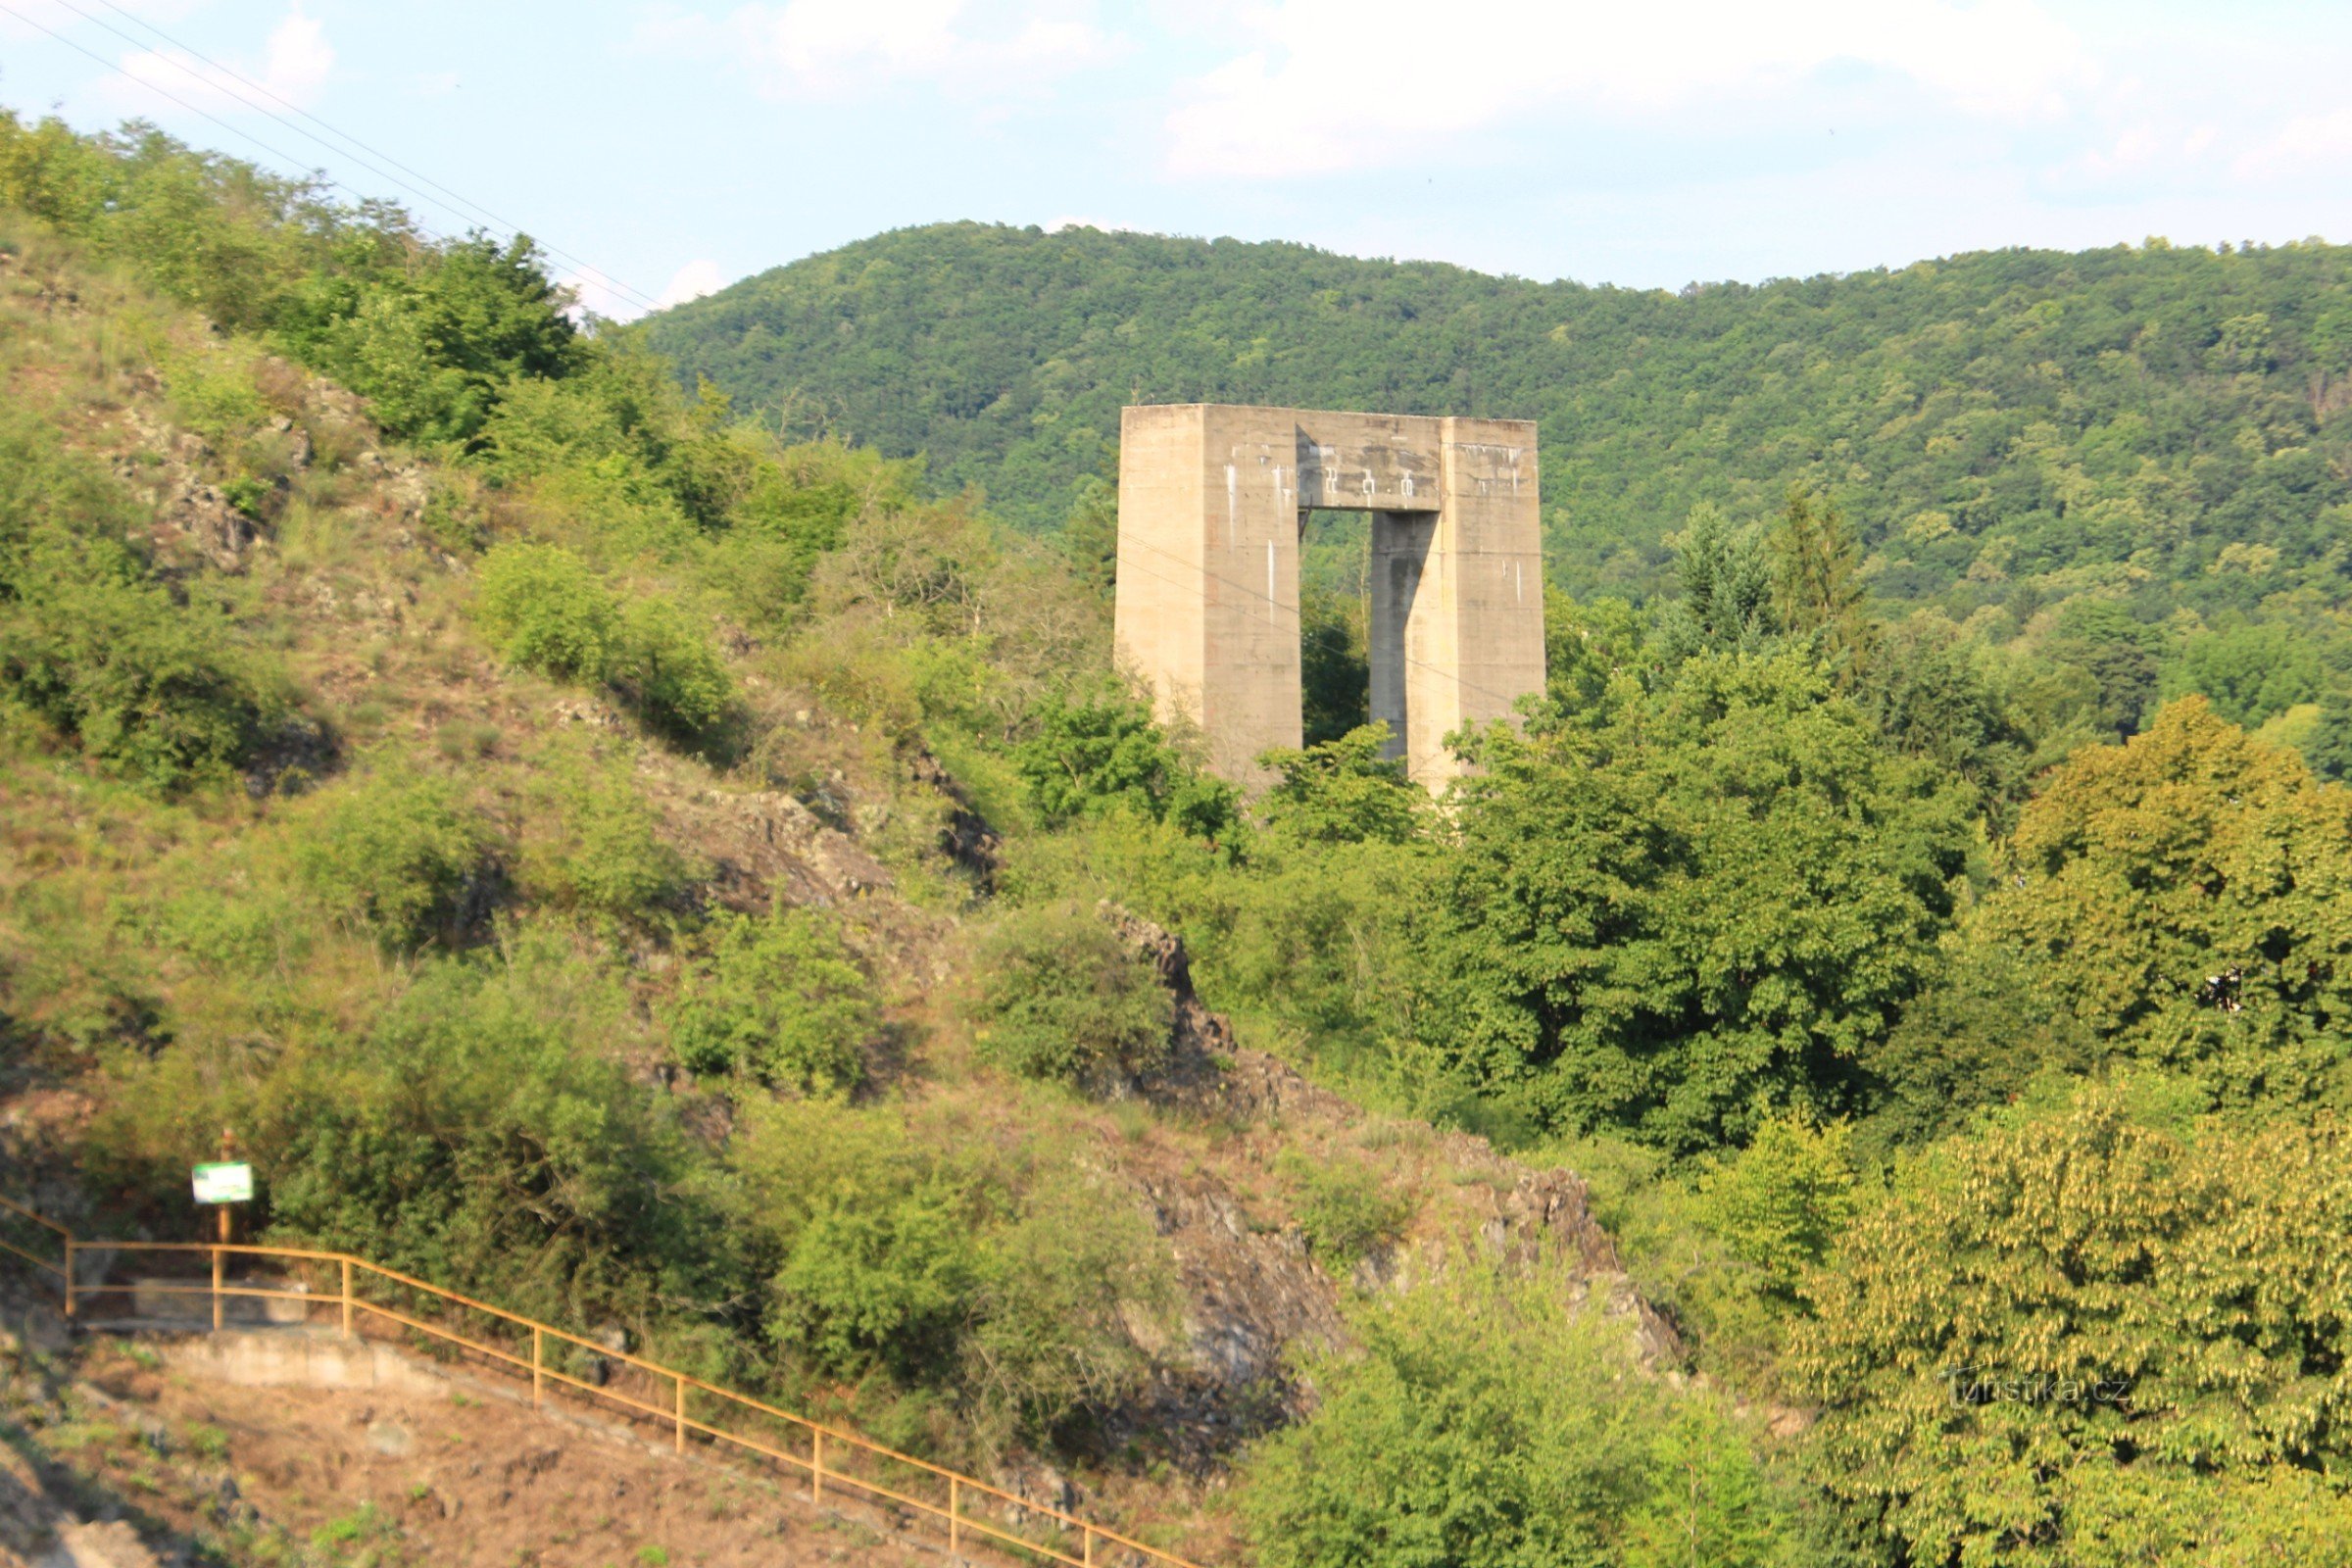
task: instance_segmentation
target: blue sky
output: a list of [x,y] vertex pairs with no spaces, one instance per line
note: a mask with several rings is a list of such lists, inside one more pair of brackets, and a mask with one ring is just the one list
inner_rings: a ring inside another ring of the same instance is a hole
[[[402,196],[392,181],[245,107],[205,56],[562,250],[592,304],[620,316],[888,227],[957,218],[1302,240],[1352,254],[1437,259],[1536,277],[1645,285],[1849,270],[2001,244],[2082,247],[2161,234],[2180,243],[2352,235],[2352,3],[2069,3],[2065,0],[801,0],[740,5],[313,0],[0,0],[0,103],[92,127],[134,116],[275,167],[319,168],[356,191]],[[290,155],[281,159],[154,92],[158,87]],[[464,228],[465,215],[413,199],[432,227]]]

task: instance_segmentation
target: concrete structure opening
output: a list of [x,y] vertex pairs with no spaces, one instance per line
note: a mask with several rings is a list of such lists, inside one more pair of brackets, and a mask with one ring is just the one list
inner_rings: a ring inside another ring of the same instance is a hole
[[1530,421],[1389,416],[1222,405],[1127,407],[1122,419],[1116,632],[1121,663],[1150,686],[1161,715],[1198,724],[1219,775],[1250,785],[1266,781],[1258,755],[1301,744],[1299,545],[1307,515],[1318,509],[1371,514],[1369,642],[1371,717],[1389,722],[1393,747],[1417,782],[1441,790],[1456,769],[1443,737],[1466,725],[1510,715],[1517,699],[1544,685],[1536,428]]

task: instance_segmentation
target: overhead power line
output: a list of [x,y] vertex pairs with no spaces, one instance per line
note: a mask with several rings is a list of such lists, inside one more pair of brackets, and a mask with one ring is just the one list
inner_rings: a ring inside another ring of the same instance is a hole
[[[448,199],[435,204],[466,219],[468,222],[480,221],[514,236],[524,231],[519,225],[295,104],[272,89],[201,53],[113,0],[97,1],[164,42],[269,99],[368,157],[391,167]],[[546,252],[595,275],[616,291],[647,310],[660,309],[659,301],[630,286],[585,259],[546,243]],[[331,151],[337,151],[330,142],[258,104],[251,106]],[[427,201],[435,200],[396,177],[363,164],[383,178]],[[57,0],[69,9],[135,43],[112,25],[81,11],[72,0]]]
[[[522,234],[521,227],[304,110],[267,86],[195,50],[110,0],[98,0],[171,47],[207,66],[226,80],[214,79],[168,53],[156,52],[154,57],[195,81],[274,122],[340,158],[350,160],[388,184],[458,219],[466,225],[487,227],[511,238]],[[81,55],[297,169],[307,168],[305,161],[172,92],[0,0],[0,11],[66,45]],[[586,260],[552,245],[542,245],[549,255],[566,262],[643,310],[660,309],[660,302]],[[56,0],[69,12],[136,47],[147,50],[152,46],[69,0]],[[239,86],[278,104],[349,145],[340,146],[242,91]],[[358,203],[365,199],[360,192],[315,168],[314,176]],[[375,159],[442,194],[438,197],[368,160]],[[441,239],[429,224],[417,223],[428,238]]]

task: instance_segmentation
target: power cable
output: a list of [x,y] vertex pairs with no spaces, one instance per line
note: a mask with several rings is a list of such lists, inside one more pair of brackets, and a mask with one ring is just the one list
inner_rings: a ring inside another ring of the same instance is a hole
[[[483,222],[514,236],[523,232],[522,227],[306,110],[270,88],[197,50],[112,0],[96,1],[168,44],[270,100],[366,155],[401,172],[449,200],[440,201],[331,143],[267,108],[239,95],[242,102],[340,156],[355,157],[378,176],[471,222]],[[550,244],[544,247],[548,254],[566,261],[606,281],[612,289],[648,310],[660,309],[659,302],[619,280],[588,261]],[[72,0],[56,0],[68,9],[134,44],[140,42],[100,19],[91,16]]]
[[[305,168],[303,160],[172,92],[157,83],[132,72],[1,0],[0,12],[46,35],[186,111],[237,136],[285,164],[297,169]],[[197,82],[220,91],[247,108],[264,115],[333,153],[353,160],[380,178],[469,222],[477,221],[459,209],[432,197],[371,164],[332,144],[232,88],[205,77],[183,62],[159,53],[158,58]],[[548,245],[548,253],[567,261],[606,283],[615,292],[648,310],[659,309],[658,303],[590,263]],[[150,26],[157,36],[228,76],[282,103],[284,99],[223,66],[196,53]],[[71,0],[58,0],[68,11],[134,45],[147,48],[141,41],[73,4]],[[360,204],[366,199],[361,193],[318,169],[309,171],[314,178]],[[459,197],[458,201],[491,219],[493,226],[517,236],[521,231],[513,224],[504,222],[486,209]],[[417,223],[428,239],[441,240],[428,224]],[[367,145],[337,130],[336,134],[358,146]],[[376,154],[395,167],[405,167],[383,155]],[[325,122],[306,114],[307,118],[324,126]]]
[[[121,66],[0,0],[0,12],[41,32],[187,111],[240,137],[285,164],[301,167],[300,160],[158,85],[132,74]],[[361,195],[319,171],[313,172],[321,183],[342,192],[356,202],[364,200]]]

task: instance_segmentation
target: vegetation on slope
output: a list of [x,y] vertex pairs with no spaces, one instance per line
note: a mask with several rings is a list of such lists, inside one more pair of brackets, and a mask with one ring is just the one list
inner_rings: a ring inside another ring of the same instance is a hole
[[[1987,654],[2030,653],[2044,679],[2093,692],[2101,727],[2130,734],[2161,697],[2195,690],[2249,727],[2290,712],[2298,734],[2352,708],[2352,649],[2338,620],[2352,491],[2352,251],[2316,242],[2220,253],[2162,244],[2073,254],[2004,250],[1840,277],[1696,286],[1675,294],[1489,277],[1446,266],[1354,260],[1292,245],[949,224],[886,234],[762,273],[649,321],[646,341],[773,421],[838,430],[892,456],[924,456],[941,492],[977,488],[999,514],[1030,529],[1070,528],[1080,554],[1097,559],[1121,404],[1201,400],[1518,416],[1541,422],[1548,570],[1572,596],[1651,600],[1673,584],[1673,537],[1706,508],[1736,527],[1768,522],[1799,484],[1853,520],[1859,584],[1890,615],[1916,612]],[[1362,529],[1343,526],[1309,554],[1310,657],[1353,618],[1359,662]],[[2341,769],[2330,739],[2311,754]]]
[[[1258,801],[1222,787],[1112,679],[1100,555],[1037,547],[967,501],[924,500],[911,465],[833,443],[790,447],[623,336],[573,326],[526,249],[440,244],[142,133],[95,140],[0,120],[0,343],[15,479],[0,487],[0,1024],[15,1069],[85,1098],[58,1136],[111,1223],[174,1225],[185,1165],[231,1123],[256,1157],[270,1233],[354,1248],[822,1407],[952,1459],[1052,1453],[1143,1518],[1243,1528],[1265,1563],[1943,1563],[2327,1562],[2352,1465],[2342,1411],[2335,1122],[2352,1095],[2339,1001],[2350,791],[2246,728],[2292,615],[2332,629],[2341,598],[2308,572],[2200,680],[2247,700],[2162,693],[2229,631],[2150,625],[2135,578],[2084,576],[2058,610],[2008,604],[2000,637],[1871,598],[1879,520],[1779,483],[1673,517],[1672,598],[1554,600],[1549,690],[1518,728],[1461,738],[1482,770],[1433,805],[1335,701]],[[1346,1141],[1087,1098],[1129,1089],[1166,1048],[1167,998],[1102,900],[1180,931],[1208,1003],[1377,1113],[1422,1115],[1579,1171],[1706,1383],[1655,1382],[1631,1365],[1576,1256],[1444,1257],[1438,1134],[1376,1115]],[[1198,1450],[1156,1403],[1180,1373],[1164,1199],[1215,1166],[1223,1226],[1282,1231],[1298,1268],[1347,1279],[1349,1333]],[[2180,310],[2236,309],[2223,283],[2326,256],[2119,258],[2175,280]],[[2144,581],[2200,617],[2236,590],[2201,569]],[[1239,1503],[1187,1487],[1177,1466],[1240,1467]]]

